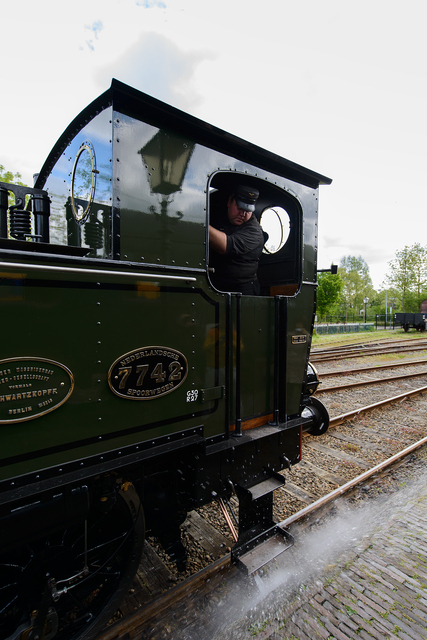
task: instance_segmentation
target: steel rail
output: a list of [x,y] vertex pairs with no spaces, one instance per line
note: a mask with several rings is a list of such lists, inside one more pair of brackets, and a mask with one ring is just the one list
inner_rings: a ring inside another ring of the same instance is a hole
[[378,402],[343,414],[330,419],[329,427],[334,427],[340,425],[345,421],[353,419],[362,414],[373,410],[379,407],[388,405],[398,401],[402,401],[406,398],[422,393],[427,392],[427,386],[425,386],[420,388],[406,392],[402,394]]
[[151,618],[159,614],[172,605],[180,601],[201,587],[202,587],[221,571],[227,571],[237,572],[238,570],[231,562],[231,552],[227,554],[183,581],[141,608],[140,610],[126,618],[115,623],[105,629],[96,640],[116,640],[123,637],[134,637],[131,633]]
[[383,378],[371,380],[363,381],[359,381],[317,389],[316,394],[332,392],[360,387],[391,382],[423,376],[427,375],[427,371],[415,373],[403,374],[398,376],[394,376]]
[[393,368],[410,366],[414,366],[427,363],[427,359],[421,359],[412,361],[396,362],[388,364],[380,365],[375,364],[368,367],[363,367],[354,369],[350,369],[333,371],[322,372],[320,375],[321,379],[328,377],[337,377],[347,375],[355,375],[361,373],[368,372],[372,372],[378,370],[389,369]]
[[416,336],[411,338],[404,338],[397,340],[393,340],[385,341],[375,340],[356,343],[344,343],[338,346],[321,348],[319,347],[314,347],[313,350],[317,353],[325,354],[343,351],[360,350],[366,349],[367,350],[374,348],[385,349],[394,346],[404,346],[416,342],[427,342],[427,337]]
[[295,523],[303,519],[314,512],[318,509],[335,500],[369,479],[376,474],[383,471],[419,448],[427,444],[427,437],[425,437],[370,469],[324,496],[278,524],[282,528],[286,528]]

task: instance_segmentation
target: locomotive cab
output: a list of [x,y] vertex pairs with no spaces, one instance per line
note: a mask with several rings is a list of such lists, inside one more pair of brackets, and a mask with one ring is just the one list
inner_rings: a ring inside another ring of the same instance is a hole
[[[2,637],[31,638],[46,628],[50,638],[93,638],[118,604],[132,578],[147,530],[154,532],[181,568],[186,563],[179,526],[186,513],[215,499],[229,498],[233,491],[239,497],[238,540],[231,559],[248,572],[256,570],[266,558],[256,550],[271,537],[279,551],[290,546],[290,537],[273,521],[272,492],[284,484],[284,471],[300,460],[302,432],[325,433],[328,422],[327,411],[313,396],[319,380],[309,360],[316,301],[318,191],[329,179],[231,135],[114,80],[110,88],[76,117],[59,139],[41,169],[34,188],[0,184],[0,284],[4,341],[0,358],[0,420],[3,444],[0,454],[0,519],[3,554],[0,565],[17,572],[0,586],[0,630]],[[213,207],[223,206],[238,180],[260,191],[255,214],[267,236],[259,265],[260,296],[250,296],[215,289],[211,280],[208,228]],[[109,563],[115,570],[99,585],[98,569]],[[8,193],[15,193],[16,203],[8,208]],[[78,599],[78,617],[68,615]],[[21,585],[25,575],[34,586]],[[33,609],[44,612],[31,619]]]
[[233,337],[236,384],[240,397],[233,406],[233,397],[237,390],[231,392],[232,420],[240,430],[242,419],[252,425],[269,421],[284,422],[299,415],[305,410],[315,423],[306,429],[319,434],[327,431],[327,421],[314,413],[312,397],[319,383],[317,372],[308,361],[314,318],[316,266],[314,255],[304,242],[304,236],[308,237],[310,245],[315,241],[308,204],[304,201],[304,215],[300,198],[291,182],[280,186],[257,176],[222,170],[215,173],[210,179],[209,214],[214,210],[226,210],[228,198],[239,179],[243,184],[258,190],[259,195],[253,215],[258,219],[266,239],[259,263],[258,276],[261,291],[259,297],[231,294],[231,319],[233,336],[239,336],[238,342]]

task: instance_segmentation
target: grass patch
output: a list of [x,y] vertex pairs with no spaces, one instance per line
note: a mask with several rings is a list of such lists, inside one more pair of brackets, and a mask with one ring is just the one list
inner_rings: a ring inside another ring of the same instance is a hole
[[354,453],[360,451],[360,446],[350,443],[346,443],[344,447],[347,450]]

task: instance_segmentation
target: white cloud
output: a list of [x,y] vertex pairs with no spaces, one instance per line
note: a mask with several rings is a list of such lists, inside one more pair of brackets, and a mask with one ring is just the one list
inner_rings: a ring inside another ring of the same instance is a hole
[[169,39],[154,32],[142,34],[137,41],[112,63],[97,70],[96,77],[99,84],[108,85],[112,76],[164,101],[186,110],[194,107],[201,98],[193,81],[195,69],[209,55],[202,52],[196,53],[187,53],[183,51]]

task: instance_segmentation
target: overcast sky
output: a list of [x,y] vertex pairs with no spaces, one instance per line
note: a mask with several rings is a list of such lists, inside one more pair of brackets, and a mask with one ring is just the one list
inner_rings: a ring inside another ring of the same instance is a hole
[[1,162],[7,170],[20,172],[28,185],[65,127],[87,104],[109,87],[112,77],[243,138],[333,179],[332,185],[321,188],[319,226],[319,267],[325,268],[345,255],[362,256],[368,264],[375,288],[379,288],[396,251],[416,242],[427,245],[426,187],[427,171],[427,115],[425,5],[424,0],[263,0],[259,2],[237,0],[14,0],[2,8],[0,45],[1,65]]

